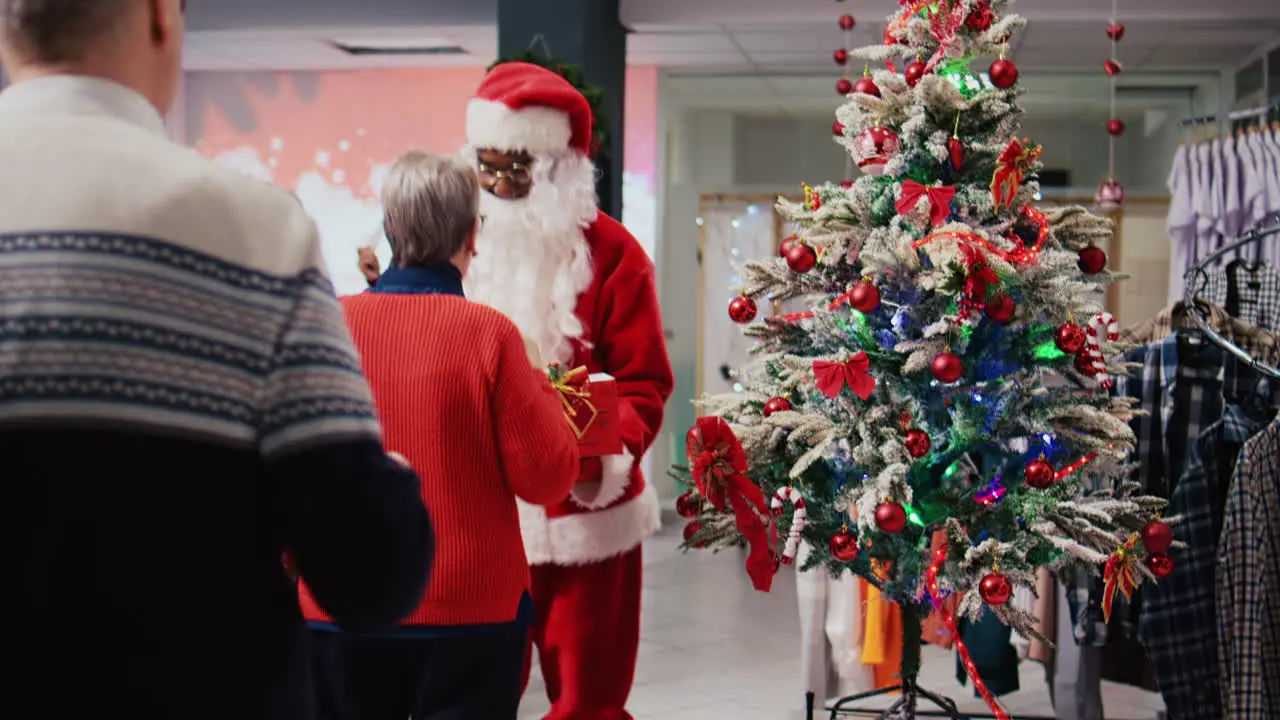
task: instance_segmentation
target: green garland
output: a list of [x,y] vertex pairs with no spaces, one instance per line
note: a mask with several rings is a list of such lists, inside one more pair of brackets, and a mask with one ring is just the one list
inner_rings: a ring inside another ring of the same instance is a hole
[[487,70],[507,62],[523,62],[543,67],[560,75],[584,96],[591,108],[593,133],[592,154],[598,164],[608,163],[610,153],[608,120],[603,111],[604,91],[601,87],[587,82],[580,67],[566,62],[559,58],[540,55],[530,50],[525,50],[512,57],[499,58]]

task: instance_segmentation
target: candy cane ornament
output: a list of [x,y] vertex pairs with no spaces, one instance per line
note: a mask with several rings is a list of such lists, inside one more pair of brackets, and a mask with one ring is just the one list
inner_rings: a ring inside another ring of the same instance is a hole
[[1088,355],[1088,359],[1101,388],[1109,389],[1114,385],[1111,377],[1107,371],[1106,360],[1103,354],[1101,338],[1105,333],[1106,340],[1114,342],[1119,339],[1119,328],[1118,323],[1114,316],[1106,311],[1098,314],[1089,321],[1086,332],[1086,351]]
[[789,501],[794,505],[794,512],[785,545],[780,557],[781,562],[788,565],[792,564],[796,556],[801,538],[801,533],[807,522],[807,513],[805,500],[799,490],[793,487],[783,487],[777,491],[771,501],[770,505],[774,515],[781,515],[784,504]]

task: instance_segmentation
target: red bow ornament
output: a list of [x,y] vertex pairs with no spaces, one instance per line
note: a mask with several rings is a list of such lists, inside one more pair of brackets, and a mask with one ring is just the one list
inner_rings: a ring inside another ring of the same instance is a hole
[[755,589],[762,592],[769,592],[776,567],[773,549],[776,544],[776,529],[762,490],[745,475],[747,464],[744,451],[729,425],[722,417],[699,417],[687,435],[687,456],[695,483],[701,495],[716,509],[722,511],[729,507],[733,510],[738,531],[747,540],[749,548],[746,569]]
[[963,257],[966,270],[966,277],[964,283],[963,297],[960,303],[960,318],[965,318],[972,311],[984,308],[990,286],[999,284],[1000,278],[988,263],[982,250],[966,243],[959,243],[957,246]]
[[1117,591],[1121,592],[1127,600],[1132,600],[1132,594],[1138,585],[1138,577],[1133,567],[1138,559],[1133,550],[1139,535],[1135,534],[1109,557],[1104,567],[1104,592],[1102,602],[1104,622],[1109,622],[1113,604]]
[[846,385],[861,399],[867,400],[876,388],[876,381],[869,373],[869,359],[865,351],[860,351],[844,362],[840,363],[819,360],[812,363],[816,387],[826,396],[833,399],[837,397]]
[[1025,175],[1039,158],[1043,148],[1027,140],[1020,141],[1013,139],[997,159],[997,166],[990,185],[995,209],[1003,207],[1011,207],[1024,179]]
[[927,197],[930,205],[930,217],[931,225],[935,227],[944,224],[951,213],[950,205],[954,198],[956,191],[954,187],[948,186],[936,186],[928,187],[913,180],[906,180],[902,183],[901,192],[895,206],[898,214],[905,215],[912,211],[923,197]]

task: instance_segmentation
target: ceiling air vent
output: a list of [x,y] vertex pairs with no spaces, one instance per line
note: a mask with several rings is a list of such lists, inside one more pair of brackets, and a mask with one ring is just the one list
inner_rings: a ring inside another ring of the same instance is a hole
[[467,54],[466,49],[449,40],[441,38],[407,38],[385,39],[364,38],[356,39],[329,40],[330,44],[337,49],[352,56],[426,56]]

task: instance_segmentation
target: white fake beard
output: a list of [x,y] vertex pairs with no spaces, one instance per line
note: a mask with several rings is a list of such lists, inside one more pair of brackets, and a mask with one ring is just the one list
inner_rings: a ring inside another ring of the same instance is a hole
[[481,195],[480,212],[485,221],[476,241],[477,252],[463,281],[469,299],[491,306],[511,319],[525,336],[536,343],[545,362],[571,363],[573,354],[572,341],[582,337],[585,329],[575,312],[579,295],[590,285],[594,274],[584,230],[596,219],[595,168],[589,159],[573,151],[556,156],[536,156],[532,165],[533,181],[530,194],[521,200],[504,200],[484,191]]

